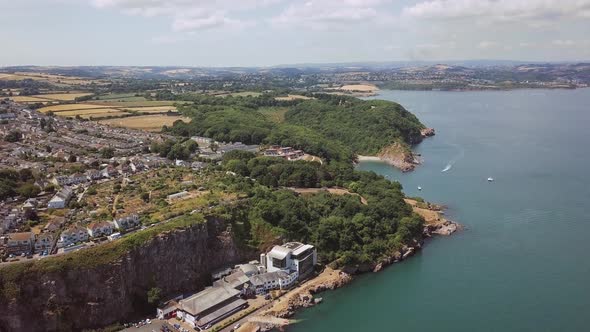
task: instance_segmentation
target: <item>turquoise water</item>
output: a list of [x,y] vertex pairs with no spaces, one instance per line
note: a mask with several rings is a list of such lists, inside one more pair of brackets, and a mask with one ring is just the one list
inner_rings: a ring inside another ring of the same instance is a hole
[[[424,163],[415,172],[404,174],[382,163],[364,161],[358,169],[372,170],[401,182],[406,193],[448,206],[447,216],[465,225],[467,230],[447,238],[438,238],[428,243],[422,252],[404,263],[392,266],[379,273],[360,276],[352,285],[322,295],[325,301],[322,305],[303,311],[296,316],[302,322],[293,326],[290,331],[528,331],[590,331],[590,240],[589,199],[590,195],[590,89],[577,90],[527,90],[496,92],[418,92],[382,91],[378,98],[397,101],[413,112],[428,126],[436,128],[437,135],[424,141],[415,150],[423,155]],[[489,177],[496,179],[492,184],[485,181]],[[450,170],[441,173],[450,164]]]

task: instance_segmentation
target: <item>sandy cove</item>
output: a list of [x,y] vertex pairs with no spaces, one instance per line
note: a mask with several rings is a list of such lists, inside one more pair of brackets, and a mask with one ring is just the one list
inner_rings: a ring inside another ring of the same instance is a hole
[[[385,147],[375,156],[357,155],[357,161],[381,161],[397,168],[404,172],[408,172],[414,170],[422,161],[420,155],[413,153],[406,145],[397,142]],[[432,128],[423,128],[421,131],[422,138],[430,137],[435,135],[435,130]]]

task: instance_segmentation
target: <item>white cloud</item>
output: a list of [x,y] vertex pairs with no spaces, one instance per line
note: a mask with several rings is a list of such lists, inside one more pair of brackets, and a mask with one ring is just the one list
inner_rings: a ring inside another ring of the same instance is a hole
[[219,0],[215,1],[211,0],[91,0],[92,5],[98,8],[105,9],[116,9],[130,15],[138,15],[146,17],[169,17],[172,21],[172,29],[177,32],[195,31],[220,27],[242,27],[252,25],[252,22],[242,20],[231,17],[235,13],[239,13],[245,11],[249,11],[281,1],[282,0],[241,0],[237,1],[227,0]]
[[478,43],[477,47],[480,49],[487,49],[494,48],[498,46],[498,43],[493,41],[482,41]]
[[510,21],[519,21],[523,20],[542,21],[553,20],[557,18],[590,18],[590,0],[562,0],[558,1],[552,0],[432,0],[421,2],[403,9],[403,15],[409,17],[425,19],[454,19],[477,18],[485,18],[493,20]]
[[570,47],[576,45],[576,44],[577,43],[572,40],[553,40],[552,43],[552,45],[559,46],[563,46]]
[[299,25],[315,27],[323,27],[335,24],[343,24],[359,22],[365,22],[383,17],[379,11],[379,6],[389,1],[379,0],[308,0],[303,2],[297,2],[289,6],[279,15],[271,19],[272,23],[278,25]]

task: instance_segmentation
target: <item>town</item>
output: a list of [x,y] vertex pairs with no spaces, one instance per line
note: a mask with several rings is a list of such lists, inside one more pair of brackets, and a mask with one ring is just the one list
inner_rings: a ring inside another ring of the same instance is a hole
[[[5,264],[57,254],[63,254],[117,239],[128,234],[181,215],[201,209],[212,199],[220,201],[232,199],[205,190],[207,181],[198,178],[199,171],[219,162],[225,153],[237,150],[247,151],[297,161],[305,156],[304,152],[287,147],[248,145],[237,142],[220,142],[204,137],[193,137],[189,140],[199,147],[183,160],[167,157],[150,151],[151,145],[174,140],[169,135],[138,130],[106,126],[95,122],[64,118],[41,113],[9,100],[2,100],[0,107],[0,137],[4,138],[0,143],[0,164],[4,178],[9,179],[14,188],[3,183],[0,207],[0,257]],[[177,174],[183,181],[172,181],[163,192],[160,184],[170,174]],[[149,184],[148,188],[133,190],[135,182]],[[156,207],[157,202],[166,202],[167,208]],[[168,173],[159,174],[159,169],[169,169]],[[123,189],[128,195],[120,194]]]

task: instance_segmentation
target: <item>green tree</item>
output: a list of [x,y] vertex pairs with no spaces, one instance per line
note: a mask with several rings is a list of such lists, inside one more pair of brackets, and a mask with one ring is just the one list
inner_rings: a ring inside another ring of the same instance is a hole
[[153,305],[157,305],[161,299],[162,291],[161,289],[157,287],[154,287],[147,291],[147,302]]
[[105,159],[109,159],[113,157],[114,157],[115,150],[112,148],[110,147],[106,147],[101,150],[101,157]]
[[12,130],[7,134],[5,136],[5,141],[14,143],[19,141],[22,139],[22,135],[20,131],[16,130]]

